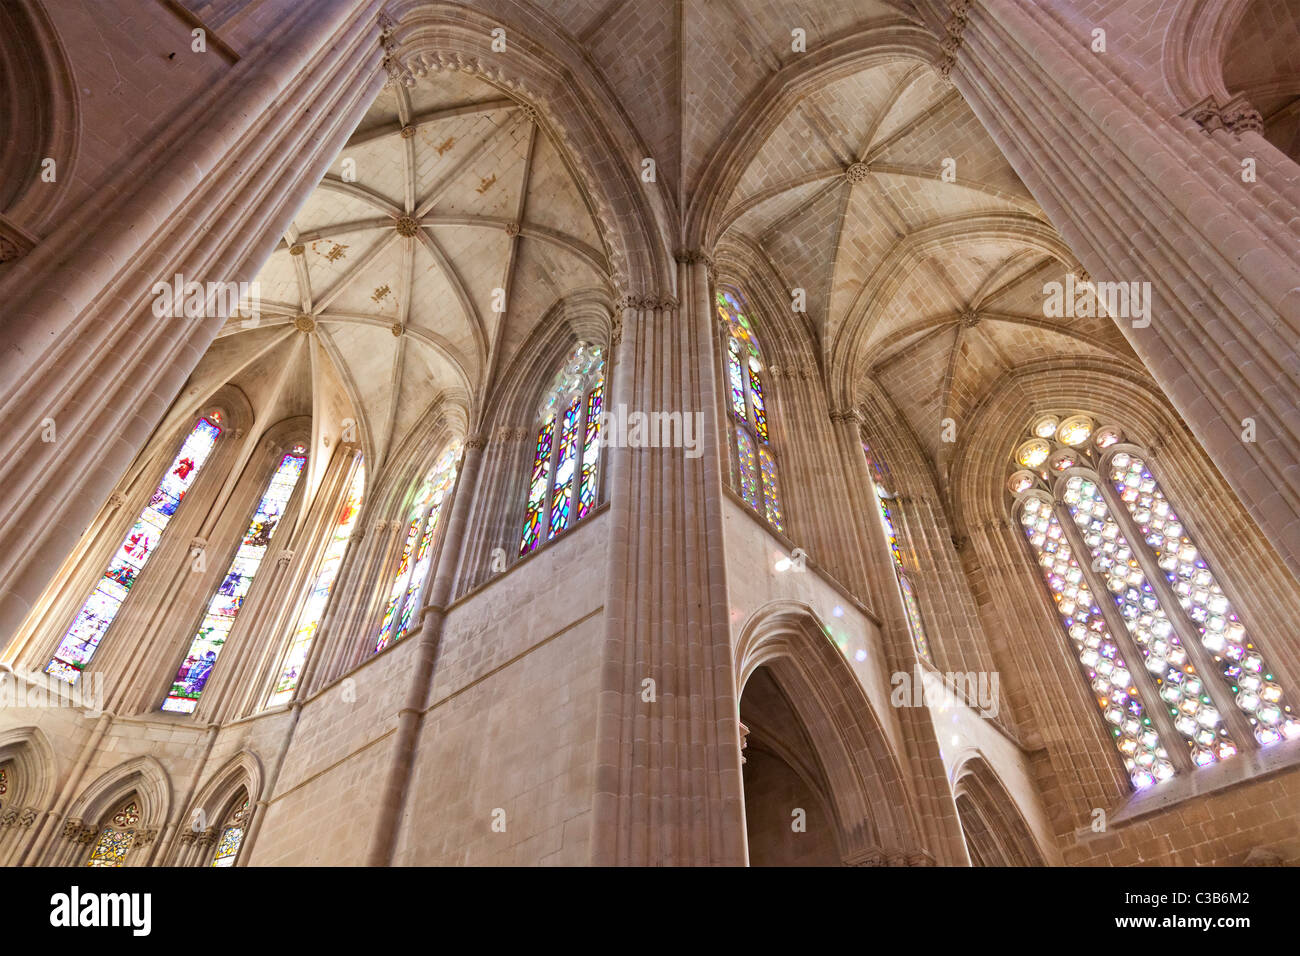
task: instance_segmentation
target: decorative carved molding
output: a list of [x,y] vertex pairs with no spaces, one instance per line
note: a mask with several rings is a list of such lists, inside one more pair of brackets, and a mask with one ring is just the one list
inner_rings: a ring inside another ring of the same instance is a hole
[[297,331],[305,333],[314,333],[316,326],[316,321],[311,315],[305,314],[299,314],[294,319],[294,325]]
[[190,543],[190,552],[206,550],[208,543],[206,539],[201,537],[193,537]]
[[411,238],[416,236],[420,230],[420,224],[413,218],[409,216],[401,216],[396,220],[395,227],[398,234],[404,237]]
[[410,139],[414,137],[416,133],[416,127],[412,125],[408,124],[402,127],[400,131],[400,137],[403,139]]
[[981,318],[979,312],[973,309],[965,309],[959,315],[959,323],[962,328],[973,328],[979,325]]
[[538,111],[534,106],[527,104],[521,104],[520,109],[522,114],[530,124],[537,125],[540,123],[540,116]]
[[486,444],[486,439],[480,436],[472,436],[464,440],[464,448],[471,449],[482,450]]
[[945,36],[940,45],[943,54],[937,69],[945,79],[950,79],[950,74],[956,63],[956,54],[962,45],[964,32],[968,22],[968,13],[972,0],[957,0],[950,9],[951,15],[944,24]]
[[219,835],[216,829],[211,827],[196,835],[195,842],[202,847],[209,847],[215,844]]
[[305,250],[304,244],[300,243],[296,243],[290,246],[289,250],[290,256],[300,256],[304,254]]
[[159,830],[155,828],[138,828],[134,834],[132,844],[133,847],[145,847],[151,845],[155,840],[159,834]]
[[114,509],[120,508],[125,502],[125,496],[118,492],[114,492],[110,496],[108,500],[109,505]]
[[1263,128],[1262,115],[1241,95],[1235,96],[1220,105],[1212,94],[1182,113],[1181,117],[1193,119],[1207,134],[1219,130],[1224,130],[1237,135],[1249,131],[1260,132]]
[[290,563],[294,557],[295,553],[292,549],[287,548],[282,550],[277,554],[276,559],[277,567],[282,569]]
[[507,236],[513,238],[518,236],[520,232],[520,226],[518,222],[511,221],[506,225],[505,230]]
[[845,179],[851,184],[859,184],[867,181],[870,176],[870,168],[867,163],[859,162],[855,162],[846,167],[844,174]]
[[621,314],[615,314],[612,318],[610,336],[610,346],[612,350],[622,341],[623,325]]
[[639,295],[633,294],[622,294],[616,301],[616,308],[620,311],[628,309],[667,311],[676,311],[679,307],[679,301],[672,295],[661,296],[650,294]]
[[400,337],[404,334],[405,328],[402,323],[393,323],[390,328],[390,330],[394,337]]

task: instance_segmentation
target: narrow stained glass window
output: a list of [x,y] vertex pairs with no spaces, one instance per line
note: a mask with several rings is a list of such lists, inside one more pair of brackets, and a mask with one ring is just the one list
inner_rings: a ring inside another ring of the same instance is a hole
[[156,548],[168,524],[208,458],[221,432],[219,415],[200,418],[187,437],[92,593],[85,602],[45,668],[45,673],[73,685],[91,660],[140,572]]
[[603,386],[598,384],[588,396],[581,482],[579,519],[586,517],[595,505],[597,494],[597,471],[600,441],[600,424]]
[[446,500],[455,484],[461,457],[462,444],[455,440],[436,461],[416,495],[412,508],[412,518],[408,527],[401,560],[390,590],[390,597],[374,648],[377,652],[405,637],[419,608],[422,591],[435,552],[440,516]]
[[522,556],[536,550],[543,539],[549,540],[567,529],[595,509],[598,497],[598,463],[604,377],[603,349],[590,343],[579,342],[569,355],[544,397],[539,409],[540,422],[529,481],[525,515],[518,554]]
[[256,576],[305,465],[305,447],[300,445],[282,457],[263,495],[226,575],[210,602],[202,622],[178,671],[162,710],[180,713],[193,713],[206,683]]
[[132,847],[141,816],[138,803],[133,798],[121,806],[102,830],[87,862],[88,867],[120,867],[124,865],[128,852]]
[[716,301],[718,311],[727,329],[725,357],[730,417],[735,436],[734,478],[742,498],[765,518],[777,531],[784,531],[784,519],[778,486],[776,457],[771,449],[766,399],[763,387],[761,354],[751,326],[737,295],[727,291],[719,291]]
[[365,479],[365,466],[359,459],[355,465],[352,479],[343,505],[314,577],[311,591],[302,610],[282,662],[279,676],[267,706],[285,703],[292,699],[318,627],[322,618],[360,509]]
[[933,662],[918,600],[905,571],[897,533],[889,502],[894,499],[885,486],[885,469],[873,456],[871,449],[864,444],[866,458],[874,476],[873,485],[881,519],[891,556],[907,620],[910,635],[918,655],[927,662]]
[[564,413],[559,445],[556,456],[557,460],[554,492],[552,497],[549,538],[567,527],[571,506],[577,446],[577,433],[582,401],[582,395],[574,397]]
[[245,795],[241,802],[237,803],[225,822],[217,841],[217,845],[211,867],[233,867],[244,838],[250,799]]

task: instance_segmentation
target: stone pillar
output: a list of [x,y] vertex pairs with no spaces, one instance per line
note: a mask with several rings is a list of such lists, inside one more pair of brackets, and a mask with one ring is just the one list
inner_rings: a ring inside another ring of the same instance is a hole
[[[717,387],[707,260],[701,254],[679,254],[678,285],[683,301],[654,294],[621,298],[610,409],[703,414],[702,456],[689,460],[681,448],[607,448],[610,561],[605,609],[606,633],[598,711],[592,861],[596,865],[744,864],[745,856],[738,708],[727,615],[722,520],[720,435],[715,396]],[[647,679],[654,680],[654,701],[643,699]]]
[[[1090,47],[1093,22],[1064,5],[1024,0],[924,0],[918,5],[945,42],[942,69],[952,80],[1093,279],[1152,284],[1150,325],[1135,329],[1132,319],[1116,318],[1127,339],[1294,574],[1300,576],[1300,361],[1300,245],[1296,237],[1300,168],[1279,160],[1260,169],[1257,183],[1242,182],[1241,160],[1251,153],[1252,145],[1224,129],[1211,133],[1170,103],[1156,70],[1142,71],[1119,51],[1097,54]],[[1256,440],[1243,441],[1243,419],[1254,420]]]
[[424,590],[425,603],[419,615],[420,628],[414,662],[410,665],[410,681],[405,702],[400,711],[386,780],[375,809],[375,831],[367,862],[371,866],[391,865],[424,714],[429,707],[438,651],[458,558],[461,553],[470,509],[474,499],[485,440],[476,436],[466,440],[449,518],[442,536],[431,585]]
[[[166,411],[225,318],[161,318],[153,315],[153,285],[181,273],[185,281],[248,281],[254,277],[292,217],[354,128],[384,80],[377,14],[381,0],[326,0],[295,8],[177,120],[178,134],[156,138],[157,145],[114,169],[114,176],[26,256],[5,268],[0,296],[7,304],[0,322],[0,413],[7,425],[0,437],[0,476],[8,504],[0,530],[0,642],[7,642]],[[54,420],[57,441],[43,441],[43,420]]]

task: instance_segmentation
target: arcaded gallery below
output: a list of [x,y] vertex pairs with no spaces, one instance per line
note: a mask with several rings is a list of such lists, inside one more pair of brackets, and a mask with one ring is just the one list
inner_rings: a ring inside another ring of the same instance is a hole
[[7,0],[0,11],[0,734],[0,863],[7,866],[564,865],[942,866],[1299,865],[1300,852],[1300,0],[311,0]]

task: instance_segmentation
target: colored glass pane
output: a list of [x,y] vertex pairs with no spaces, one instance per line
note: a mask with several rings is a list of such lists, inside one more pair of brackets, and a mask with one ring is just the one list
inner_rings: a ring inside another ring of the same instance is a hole
[[757,509],[760,504],[755,447],[753,441],[745,430],[737,430],[736,437],[740,474],[741,495],[751,506]]
[[753,407],[753,416],[754,426],[759,438],[765,445],[769,439],[764,399],[760,374],[751,366],[748,372],[750,387],[751,402]]
[[204,618],[192,641],[162,708],[169,712],[192,713],[250,589],[298,481],[306,461],[302,454],[291,452],[283,456],[263,495],[227,573],[210,602]]
[[364,487],[365,471],[364,464],[357,462],[347,495],[315,574],[311,590],[298,618],[298,622],[283,659],[278,679],[267,705],[272,706],[287,702],[292,698],[307,658],[315,633],[324,614],[332,586],[335,580],[360,509]]
[[45,668],[45,673],[71,684],[76,682],[81,672],[90,662],[101,640],[113,622],[129,590],[157,546],[162,535],[184,496],[196,479],[222,431],[220,426],[207,418],[201,418],[187,437],[138,518],[126,536],[94,590],[79,611]]
[[595,507],[598,492],[597,483],[597,471],[600,446],[600,424],[603,396],[603,384],[598,384],[590,393],[588,397],[579,500],[579,519],[584,517]]
[[555,424],[554,418],[546,421],[538,433],[533,466],[530,480],[528,501],[524,528],[520,548],[520,555],[530,552],[536,548],[541,538],[541,525],[549,476],[551,447]]
[[582,403],[580,394],[574,398],[564,412],[559,442],[556,452],[556,470],[551,505],[548,539],[567,527],[572,501],[573,484],[577,453],[577,432]]
[[1135,787],[1142,789],[1173,776],[1174,768],[1132,680],[1132,676],[1108,627],[1049,502],[1031,496],[1021,504],[1019,520],[1032,548],[1072,646],[1106,724]]

